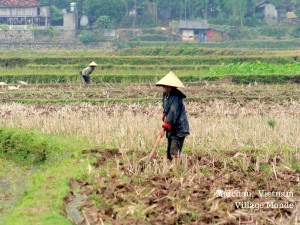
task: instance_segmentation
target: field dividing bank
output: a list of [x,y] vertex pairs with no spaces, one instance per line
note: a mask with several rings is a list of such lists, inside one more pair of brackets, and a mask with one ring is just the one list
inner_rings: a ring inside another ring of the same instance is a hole
[[[76,138],[60,135],[44,134],[26,129],[19,129],[4,127],[0,127],[0,159],[1,165],[6,166],[5,170],[0,173],[0,224],[12,224],[16,225],[23,224],[71,224],[64,211],[63,202],[64,198],[70,190],[69,183],[71,179],[81,179],[85,176],[87,171],[88,159],[80,154],[81,150],[91,145]],[[13,175],[14,171],[19,171],[22,178]],[[11,190],[5,190],[4,181]],[[3,199],[2,193],[7,197]],[[0,121],[1,126],[3,121]]]
[[[295,75],[273,74],[263,74],[259,75],[255,74],[233,74],[235,75],[229,74],[202,75],[204,74],[197,75],[193,75],[193,72],[190,72],[191,75],[179,75],[178,77],[184,82],[193,82],[227,80],[239,84],[259,83],[268,84],[300,83],[300,75],[295,73]],[[83,83],[82,77],[74,73],[67,75],[4,75],[0,76],[0,81],[10,84],[16,84],[20,80],[22,80],[32,84],[57,84],[61,83],[70,84],[74,83],[81,84]],[[158,81],[163,75],[167,73],[168,72],[160,72],[160,74],[154,73],[157,75],[142,75],[144,74],[136,75],[93,75],[92,84],[105,83],[154,83]],[[174,72],[178,74],[177,71]]]
[[[93,73],[97,75],[140,75],[142,73],[146,75],[159,75],[159,73],[171,69],[175,70],[182,75],[191,75],[190,72],[196,75],[205,74],[221,74],[225,75],[232,74],[256,74],[260,75],[265,74],[277,74],[296,75],[300,68],[300,63],[294,63],[276,64],[257,61],[253,63],[246,62],[230,63],[221,63],[217,65],[188,64],[180,65],[126,65],[99,65]],[[30,67],[4,68],[0,68],[1,74],[10,76],[17,75],[40,75],[70,75],[79,72],[79,70],[87,66],[85,65],[61,65],[63,66],[55,65],[31,65]]]
[[[132,48],[141,49],[147,48],[154,49],[158,48],[159,49],[171,48],[180,49],[176,52],[182,51],[181,55],[182,54],[190,55],[197,54],[198,51],[189,50],[187,49],[200,48],[205,52],[205,49],[209,49],[208,52],[213,53],[221,50],[221,52],[232,52],[232,54],[238,55],[240,51],[244,52],[251,51],[253,52],[254,50],[261,54],[261,52],[268,54],[274,54],[285,55],[285,53],[289,54],[289,52],[299,52],[300,44],[299,40],[295,39],[296,40],[250,40],[232,41],[217,43],[189,43],[189,44],[177,42],[158,42],[150,41],[152,42],[142,41],[133,41],[129,42],[129,46],[132,46]],[[156,54],[155,50],[153,54]],[[186,51],[183,50],[186,49]],[[139,52],[139,50],[136,51]]]
[[[198,44],[185,44],[179,46],[177,42],[177,46],[160,46],[140,47],[120,49],[115,51],[83,50],[45,50],[47,51],[40,50],[36,51],[28,50],[18,50],[0,51],[2,57],[15,57],[30,58],[34,57],[37,58],[43,56],[52,57],[78,57],[82,58],[87,57],[119,56],[184,56],[208,56],[210,55],[215,56],[222,55],[227,56],[225,55],[233,56],[231,55],[242,56],[252,55],[269,56],[296,56],[300,54],[300,50],[295,49],[287,48],[281,50],[255,49],[255,51],[248,49],[244,49],[212,48],[206,47],[211,44],[204,45]],[[262,43],[263,46],[267,42],[259,42],[251,42],[257,45],[257,44]],[[238,42],[231,42],[234,43],[240,43]],[[295,44],[292,41],[291,44]],[[288,43],[286,42],[280,42],[283,43]],[[253,46],[250,48],[254,48]],[[214,45],[217,46],[218,44]]]
[[299,62],[300,59],[298,55],[296,56],[268,56],[255,55],[251,56],[184,56],[114,56],[92,57],[86,57],[82,58],[78,57],[71,57],[53,58],[49,57],[29,58],[24,58],[12,57],[8,58],[4,57],[0,57],[0,66],[6,68],[12,68],[18,66],[18,67],[30,65],[74,65],[81,64],[79,65],[89,64],[93,60],[99,63],[106,65],[108,64],[113,65],[170,65],[185,65],[183,64],[191,65],[200,64],[207,65],[217,65],[223,63],[239,63],[243,62],[254,63],[258,61],[262,61],[266,63],[280,64],[293,63]]
[[[161,88],[152,85],[143,83],[137,84],[124,84],[108,84],[84,85],[66,84],[26,85],[17,90],[7,90],[4,85],[0,90],[0,100],[3,102],[36,103],[73,103],[78,102],[101,103],[106,103],[113,102],[117,103],[152,102],[161,102]],[[298,84],[282,84],[264,85],[260,84],[250,85],[238,85],[227,82],[202,82],[200,83],[186,83],[185,91],[188,97],[185,102],[196,102],[203,103],[216,100],[226,100],[230,102],[240,102],[246,103],[250,101],[270,102],[279,103],[285,101],[297,101],[300,97],[300,89]]]

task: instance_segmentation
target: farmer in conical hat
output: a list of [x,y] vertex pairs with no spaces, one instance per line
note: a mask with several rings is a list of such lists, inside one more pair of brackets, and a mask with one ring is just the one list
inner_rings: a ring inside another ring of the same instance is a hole
[[89,64],[89,66],[82,70],[80,73],[82,76],[86,84],[90,84],[90,80],[91,80],[90,76],[94,70],[95,68],[96,66],[97,68],[97,64],[93,61],[93,62]]
[[169,72],[166,76],[156,83],[156,86],[162,86],[164,90],[163,95],[163,113],[162,118],[163,122],[162,129],[160,133],[161,137],[163,137],[166,131],[166,136],[168,140],[167,153],[167,157],[170,161],[174,158],[179,158],[181,153],[185,138],[185,137],[189,135],[189,125],[185,108],[183,101],[187,96],[181,91],[177,88],[184,88],[183,84],[173,72]]

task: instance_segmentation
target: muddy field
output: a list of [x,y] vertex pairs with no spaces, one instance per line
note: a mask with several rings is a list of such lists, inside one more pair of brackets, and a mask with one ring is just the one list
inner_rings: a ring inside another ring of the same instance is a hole
[[93,149],[83,151],[83,155],[88,155],[95,161],[89,168],[90,176],[86,179],[71,181],[72,191],[65,200],[66,208],[72,203],[75,197],[80,196],[80,203],[78,207],[81,217],[73,217],[69,210],[68,216],[77,224],[296,224],[300,223],[300,188],[300,179],[299,172],[289,167],[286,163],[291,160],[296,163],[300,158],[299,153],[293,154],[283,152],[271,153],[252,150],[246,151],[214,152],[206,153],[202,152],[183,154],[180,164],[173,164],[166,161],[164,155],[159,155],[152,163],[147,165],[146,170],[141,170],[146,153],[131,151],[114,151]]

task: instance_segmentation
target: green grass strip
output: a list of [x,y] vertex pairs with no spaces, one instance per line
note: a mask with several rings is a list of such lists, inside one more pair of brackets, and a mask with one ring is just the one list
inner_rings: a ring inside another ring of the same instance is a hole
[[[80,178],[84,176],[88,162],[89,161],[80,154],[81,150],[88,147],[86,143],[74,138],[55,135],[48,135],[28,130],[21,130],[1,127],[0,132],[0,148],[1,156],[20,164],[29,165],[35,165],[36,169],[35,173],[29,177],[29,184],[26,192],[21,195],[19,200],[13,209],[4,216],[3,224],[7,225],[38,224],[48,225],[57,224],[63,225],[71,223],[64,215],[63,210],[63,200],[70,189],[69,183],[72,178]],[[43,151],[43,158],[33,156],[38,155]]]
[[252,56],[188,56],[190,57],[184,56],[118,56],[86,57],[41,57],[33,58],[11,57],[0,57],[0,67],[7,68],[22,67],[33,64],[40,65],[88,65],[91,61],[95,61],[105,65],[105,64],[116,65],[158,65],[156,66],[165,65],[216,65],[224,63],[234,63],[245,62],[254,63],[258,61],[265,62],[265,63],[282,64],[299,62],[300,60],[299,56],[260,56],[254,55]]
[[[38,98],[34,99],[10,99],[0,100],[4,103],[10,103],[33,104],[52,104],[61,103],[65,104],[72,103],[95,103],[93,104],[100,103],[143,103],[160,102],[162,98],[117,98],[95,99],[78,99],[74,98],[66,99],[49,99]],[[212,96],[194,97],[189,97],[184,101],[189,102],[203,102],[216,99],[221,100],[229,100],[233,101],[240,100],[244,100],[249,101],[254,100],[269,101],[278,102],[283,100],[298,99],[300,98],[300,96],[296,95],[290,96],[277,96],[273,97],[247,96],[241,95],[233,96],[220,95],[216,96]]]

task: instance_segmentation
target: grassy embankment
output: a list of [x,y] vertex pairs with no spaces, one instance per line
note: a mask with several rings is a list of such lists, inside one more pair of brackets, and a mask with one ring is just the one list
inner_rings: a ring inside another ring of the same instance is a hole
[[[71,178],[79,178],[84,176],[88,161],[86,158],[79,157],[79,152],[85,147],[89,147],[86,143],[74,138],[66,137],[62,135],[47,135],[27,130],[21,130],[1,127],[0,132],[0,158],[5,160],[7,166],[16,164],[21,168],[25,168],[24,173],[26,180],[21,180],[13,181],[16,183],[22,181],[21,185],[25,186],[26,190],[19,191],[11,194],[10,198],[16,198],[15,202],[7,209],[3,208],[5,215],[1,220],[3,224],[70,224],[63,211],[63,199],[70,189],[69,184]],[[16,169],[11,166],[11,171],[7,174],[0,174],[3,177],[8,176]],[[31,174],[26,176],[26,171]]]

